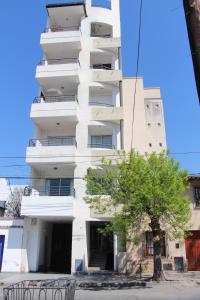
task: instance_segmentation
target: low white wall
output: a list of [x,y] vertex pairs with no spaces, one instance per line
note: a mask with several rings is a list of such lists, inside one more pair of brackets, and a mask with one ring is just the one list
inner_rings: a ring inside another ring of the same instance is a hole
[[2,272],[20,272],[21,270],[22,242],[23,234],[24,220],[22,219],[7,219],[4,218],[0,219],[0,235],[6,236],[5,237],[3,256],[2,267]]

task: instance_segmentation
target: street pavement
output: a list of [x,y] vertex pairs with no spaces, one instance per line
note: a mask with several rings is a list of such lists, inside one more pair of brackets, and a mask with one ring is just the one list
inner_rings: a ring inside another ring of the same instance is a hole
[[[101,290],[97,291],[89,290],[76,290],[75,300],[148,300],[191,300],[200,300],[200,272],[189,272],[185,273],[168,272],[166,275],[167,281],[162,282],[158,283],[147,282],[146,287],[137,287],[129,289],[115,290]],[[54,279],[64,277],[67,275],[53,274],[25,273],[0,273],[0,299],[4,300],[3,299],[3,288],[15,282],[19,282],[24,280],[47,279]],[[82,279],[85,280],[85,277]]]
[[94,291],[86,291],[80,290],[76,292],[75,300],[200,300],[200,287],[195,286],[189,286],[185,287],[181,285],[177,286],[165,286],[162,284],[158,284],[157,286],[153,285],[153,286],[149,285],[145,288],[136,288],[128,290]]

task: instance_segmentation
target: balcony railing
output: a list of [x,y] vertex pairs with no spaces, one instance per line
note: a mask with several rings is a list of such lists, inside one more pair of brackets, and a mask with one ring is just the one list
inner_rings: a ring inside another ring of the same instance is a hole
[[110,107],[114,107],[114,105],[112,104],[100,102],[90,101],[89,104],[91,106],[95,106]]
[[91,33],[91,37],[95,37],[106,38],[112,38],[112,34],[108,34],[98,33]]
[[97,69],[109,70],[113,70],[115,69],[111,66],[113,65],[107,64],[93,64],[90,66],[92,69],[96,69],[99,70]]
[[65,64],[71,64],[78,63],[80,66],[79,60],[76,58],[63,58],[59,59],[55,59],[41,60],[39,63],[39,65],[50,65]]
[[75,26],[67,27],[56,26],[58,27],[49,27],[45,28],[44,33],[52,32],[56,32],[71,31],[78,31],[80,30],[80,26],[78,25]]
[[63,95],[61,96],[51,96],[39,97],[35,97],[35,100],[34,98],[33,103],[45,103],[62,102],[76,102],[74,101],[78,102],[77,95]]
[[59,196],[70,196],[75,197],[75,191],[74,186],[56,186],[44,187],[46,186],[38,187],[35,188],[35,187],[28,186],[24,188],[24,196],[48,196],[52,197]]
[[92,144],[88,144],[89,149],[90,148],[94,148],[103,149],[101,148],[106,149],[115,149],[115,145],[107,144],[100,144],[96,143],[98,144],[93,143]]
[[52,137],[54,138],[42,139],[31,139],[29,142],[29,147],[47,146],[76,146],[76,141],[75,137]]

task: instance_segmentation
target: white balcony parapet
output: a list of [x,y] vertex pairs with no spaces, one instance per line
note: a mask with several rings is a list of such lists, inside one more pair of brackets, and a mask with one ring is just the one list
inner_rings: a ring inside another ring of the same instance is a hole
[[48,120],[54,118],[67,118],[67,120],[77,122],[78,120],[78,100],[76,95],[63,95],[59,96],[45,96],[37,97],[35,98],[31,107],[31,112],[30,116],[33,121],[37,124],[40,125],[41,122],[44,122],[45,119],[48,124]]
[[[80,63],[78,59],[72,58],[61,58],[63,59],[58,59],[42,60],[37,67],[36,72],[36,78],[39,80],[43,78],[62,77],[71,77],[72,83],[73,81],[78,82],[79,82],[78,72],[80,65]],[[73,78],[77,78],[77,79],[73,79]]]
[[40,139],[30,140],[29,143],[29,147],[27,148],[26,159],[27,163],[31,164],[52,163],[75,163],[76,151],[76,141],[74,137],[53,137],[55,138],[45,139]]
[[22,198],[21,211],[21,216],[38,217],[68,217],[72,218],[73,216],[73,208],[74,196],[48,196],[33,195],[29,196],[25,196]]

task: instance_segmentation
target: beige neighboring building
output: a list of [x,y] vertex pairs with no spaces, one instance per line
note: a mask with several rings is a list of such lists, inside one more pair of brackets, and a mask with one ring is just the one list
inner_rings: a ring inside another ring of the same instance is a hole
[[[178,240],[172,241],[165,238],[162,239],[162,261],[164,270],[185,271],[200,271],[200,176],[190,176],[189,179],[190,187],[187,192],[188,197],[191,199],[191,203],[192,215],[190,223],[191,227],[190,236],[185,240]],[[131,273],[138,272],[141,266],[143,272],[153,272],[153,244],[152,235],[150,231],[142,232],[141,239],[141,243],[137,246],[131,244],[127,245],[127,252],[121,252],[119,255],[119,271],[123,272],[127,271]]]
[[[127,77],[129,78],[123,78],[122,83],[122,102],[124,117],[122,122],[123,138],[123,147],[126,151],[130,151],[131,147],[143,154],[146,152],[150,152],[154,151],[158,153],[161,151],[166,149],[166,138],[164,116],[163,109],[163,105],[161,95],[160,88],[144,88],[143,78],[138,78],[136,83],[136,78]],[[134,101],[135,87],[136,85],[136,89],[135,106]],[[132,134],[132,126],[133,128],[133,142],[131,146]],[[134,111],[134,123],[133,120],[133,109]]]

